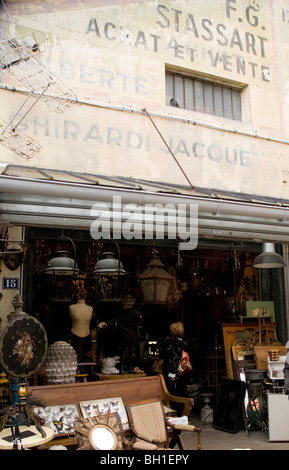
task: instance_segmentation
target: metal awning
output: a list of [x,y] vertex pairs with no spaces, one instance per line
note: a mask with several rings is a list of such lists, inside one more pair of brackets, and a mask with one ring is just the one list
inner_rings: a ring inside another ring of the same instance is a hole
[[[85,230],[89,230],[95,217],[91,209],[93,205],[102,203],[112,209],[112,199],[117,198],[121,202],[113,216],[118,222],[124,221],[123,209],[129,204],[139,207],[138,222],[152,221],[152,215],[144,208],[158,204],[164,207],[181,205],[186,208],[188,218],[190,204],[198,206],[198,228],[199,238],[258,241],[270,241],[278,243],[289,243],[289,201],[264,198],[251,195],[242,195],[198,188],[191,189],[187,186],[180,186],[168,183],[139,180],[131,178],[102,176],[89,174],[2,164],[2,172],[0,176],[0,223],[17,225]],[[108,213],[108,218],[112,215]]]

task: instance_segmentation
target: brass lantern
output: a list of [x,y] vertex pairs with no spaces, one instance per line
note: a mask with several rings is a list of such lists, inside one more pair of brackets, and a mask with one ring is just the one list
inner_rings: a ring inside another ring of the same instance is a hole
[[164,269],[164,265],[161,261],[158,255],[157,251],[153,251],[153,256],[147,267],[143,273],[139,275],[139,279],[141,283],[143,295],[143,299],[144,303],[149,304],[164,304],[167,302],[167,298],[169,290],[173,277]]

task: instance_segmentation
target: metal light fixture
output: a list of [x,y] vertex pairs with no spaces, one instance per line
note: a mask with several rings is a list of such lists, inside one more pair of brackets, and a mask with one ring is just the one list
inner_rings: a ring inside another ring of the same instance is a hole
[[62,241],[67,240],[72,244],[73,248],[73,256],[74,254],[73,260],[70,256],[70,252],[65,250],[60,250],[55,252],[53,258],[48,262],[47,267],[44,271],[45,274],[58,276],[62,275],[63,276],[73,276],[79,273],[79,270],[76,261],[76,250],[74,242],[68,237],[61,235],[59,239]]
[[124,292],[130,273],[126,272],[120,260],[120,251],[119,246],[115,240],[113,240],[116,245],[117,249],[118,257],[116,258],[114,252],[106,252],[102,253],[101,258],[96,264],[92,273],[92,275],[98,279],[101,290],[101,301],[121,301],[122,296]]
[[258,268],[278,268],[286,266],[285,262],[281,255],[277,254],[275,251],[275,247],[274,243],[263,243],[262,248],[262,253],[256,257],[253,263],[253,267]]
[[72,276],[80,272],[78,268],[75,259],[70,258],[70,251],[61,250],[55,252],[53,258],[48,262],[47,267],[44,272],[47,274],[59,276],[60,275],[68,276]]
[[49,261],[46,268],[43,272],[51,280],[52,294],[51,299],[55,302],[71,302],[74,294],[74,289],[73,282],[69,280],[73,277],[78,275],[80,271],[79,271],[76,260],[76,250],[74,242],[68,237],[61,235],[59,238],[60,241],[64,241],[68,240],[72,245],[73,249],[73,258],[70,257],[71,252],[62,249],[55,251],[53,257]]
[[144,303],[149,304],[164,304],[167,302],[167,298],[169,290],[173,277],[164,269],[164,265],[161,261],[156,250],[154,250],[152,260],[148,263],[147,267],[143,273],[139,275],[139,279],[141,283],[143,295],[143,299]]
[[[0,251],[0,257],[6,266],[9,270],[13,271],[19,268],[25,261],[27,252],[30,246],[31,245],[27,244],[22,240],[18,240],[0,239],[0,243],[3,242],[4,247],[5,247],[3,251]],[[8,248],[9,244],[15,245],[11,248]]]

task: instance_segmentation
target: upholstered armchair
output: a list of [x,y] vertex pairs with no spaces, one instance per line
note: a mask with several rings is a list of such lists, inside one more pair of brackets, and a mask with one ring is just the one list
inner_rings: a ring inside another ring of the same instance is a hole
[[126,407],[133,438],[131,447],[135,450],[156,450],[173,448],[177,444],[180,450],[185,450],[185,449],[181,436],[183,432],[197,432],[197,449],[201,450],[201,442],[200,435],[201,429],[189,424],[173,424],[166,419],[164,408],[162,402],[158,398],[158,400],[127,405]]

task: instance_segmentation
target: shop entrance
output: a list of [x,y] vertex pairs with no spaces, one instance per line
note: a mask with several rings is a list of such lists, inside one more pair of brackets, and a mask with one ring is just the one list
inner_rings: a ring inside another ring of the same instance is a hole
[[[241,243],[200,241],[196,250],[178,253],[177,245],[137,244],[119,243],[121,261],[126,271],[130,273],[126,289],[121,302],[100,302],[99,287],[95,279],[90,274],[103,251],[115,251],[115,244],[92,241],[87,232],[66,232],[74,241],[79,272],[74,278],[57,279],[57,291],[56,298],[52,279],[45,276],[44,271],[48,261],[57,247],[59,230],[29,229],[27,233],[27,241],[31,247],[27,256],[26,269],[24,280],[24,300],[25,311],[37,317],[46,328],[49,344],[59,341],[66,341],[73,345],[77,352],[80,364],[86,361],[97,365],[90,372],[98,372],[101,368],[101,362],[104,356],[118,355],[120,331],[113,322],[130,309],[134,309],[141,314],[133,328],[139,333],[137,348],[132,351],[131,361],[128,366],[131,372],[135,367],[147,373],[151,373],[151,367],[161,351],[165,339],[169,333],[169,327],[172,322],[180,321],[184,323],[186,340],[189,344],[191,360],[194,368],[194,378],[201,381],[205,388],[215,393],[220,378],[228,375],[224,348],[222,324],[239,322],[241,317],[252,315],[248,309],[250,305],[256,305],[262,301],[274,302],[274,317],[278,328],[278,323],[282,306],[282,295],[277,294],[283,289],[280,276],[276,279],[270,274],[265,275],[253,267],[253,261],[261,248],[256,244],[246,244]],[[145,269],[150,259],[152,248],[157,249],[161,260],[173,279],[166,304],[144,304],[139,276]],[[83,339],[75,337],[71,331],[72,319],[68,308],[80,298],[85,299],[85,303],[92,308],[92,317],[90,323],[90,336]],[[107,325],[111,326],[110,336],[102,334]],[[63,249],[72,250],[68,243]]]

